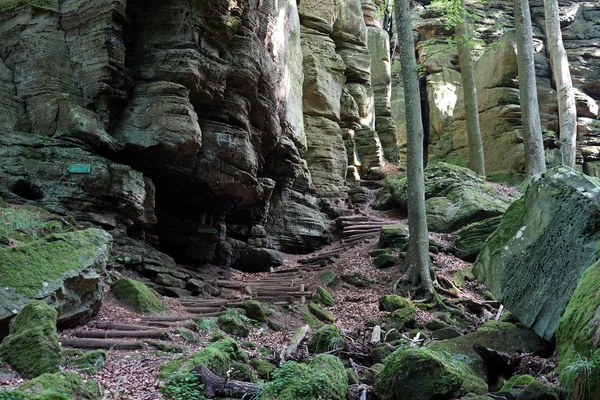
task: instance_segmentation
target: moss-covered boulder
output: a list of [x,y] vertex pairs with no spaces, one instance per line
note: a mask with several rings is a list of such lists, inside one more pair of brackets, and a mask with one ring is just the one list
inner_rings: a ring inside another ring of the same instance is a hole
[[58,372],[59,367],[63,360],[57,334],[56,325],[57,311],[42,301],[32,301],[24,307],[10,323],[10,334],[0,343],[0,356],[25,378],[32,378],[47,373]]
[[386,225],[382,226],[379,239],[378,246],[380,249],[384,249],[390,248],[397,249],[404,252],[407,248],[409,240],[409,232],[408,225],[404,224],[394,224],[392,225]]
[[559,397],[555,391],[546,385],[538,381],[534,380],[525,387],[517,396],[516,400],[559,400]]
[[167,310],[168,309],[161,300],[159,300],[151,289],[143,283],[132,279],[122,278],[111,284],[111,292],[115,298],[124,304],[133,308],[136,312],[143,313],[155,313]]
[[185,355],[171,361],[161,368],[159,375],[159,379],[166,379],[178,372],[188,372],[199,365],[204,364],[216,374],[222,377],[226,375],[228,369],[234,367],[232,363],[248,364],[248,357],[244,350],[242,350],[232,338],[223,338],[212,343],[207,347],[191,355]]
[[433,342],[427,346],[433,350],[449,353],[463,360],[473,373],[483,379],[487,379],[487,371],[485,363],[473,348],[475,344],[480,345],[486,348],[512,355],[516,355],[518,351],[529,353],[537,353],[545,351],[549,348],[549,344],[543,340],[536,334],[529,330],[521,329],[513,324],[504,322],[489,321],[474,332],[451,339]]
[[273,372],[271,381],[264,386],[261,396],[261,400],[312,400],[317,399],[344,400],[348,387],[348,378],[342,362],[335,356],[323,354],[316,357],[307,365],[289,361]]
[[475,222],[459,229],[458,231],[454,232],[454,245],[455,249],[454,254],[458,257],[469,262],[473,262],[481,250],[487,239],[498,227],[502,219],[502,216],[498,216]]
[[315,297],[312,299],[322,305],[327,306],[334,306],[335,302],[333,297],[331,293],[323,287],[319,287],[316,292]]
[[[438,163],[428,166],[425,170],[425,187],[426,209],[429,230],[437,232],[451,232],[470,223],[501,215],[507,208],[511,200],[469,169],[445,163]],[[405,211],[407,210],[407,187],[405,175],[399,175],[391,179],[386,180],[374,205],[380,209],[390,209],[396,206]]]
[[379,255],[373,259],[373,263],[377,268],[381,269],[388,268],[392,267],[397,264],[399,260],[394,256],[391,254],[383,254]]
[[309,303],[308,308],[311,314],[318,318],[320,320],[324,322],[330,323],[334,323],[336,319],[335,315],[334,314],[322,307],[317,304],[313,303]]
[[96,400],[102,399],[102,395],[99,391],[99,386],[97,382],[89,378],[83,379],[78,375],[72,372],[64,371],[64,372],[49,374],[49,373],[41,375],[34,379],[22,385],[19,389],[23,392],[39,396],[39,400],[50,400],[61,399],[63,395],[65,399]]
[[498,229],[490,236],[474,264],[473,272],[489,289],[494,296],[524,324],[546,339],[551,339],[554,335],[562,315],[585,271],[597,261],[600,235],[598,220],[600,213],[600,184],[598,180],[578,173],[567,167],[561,166],[547,171],[531,182],[523,196],[512,204],[506,212]]
[[573,293],[561,319],[556,334],[556,347],[558,356],[559,370],[576,360],[578,356],[589,357],[596,349],[600,348],[600,260],[586,270]]
[[385,295],[380,298],[379,303],[379,311],[385,311],[392,312],[396,310],[410,308],[415,309],[414,304],[409,300],[403,297],[396,295]]
[[257,375],[261,378],[266,380],[270,380],[271,375],[276,369],[275,365],[265,360],[259,359],[250,359],[250,364],[256,371]]
[[379,399],[384,400],[429,400],[437,398],[450,398],[459,391],[466,375],[460,366],[460,362],[445,353],[437,352],[427,348],[419,348],[417,349],[400,349],[393,353],[388,359],[383,370],[375,378],[374,389]]
[[244,310],[247,317],[253,320],[261,322],[265,322],[266,318],[264,308],[261,302],[256,300],[248,300],[243,302],[238,307]]
[[65,349],[63,352],[66,366],[88,373],[94,374],[104,367],[107,356],[106,351],[99,349],[85,352],[78,349]]
[[332,350],[345,348],[346,344],[346,338],[340,329],[340,328],[332,324],[328,324],[316,330],[308,344],[308,348],[311,353],[324,353]]
[[86,229],[86,230],[55,234],[20,246],[0,248],[0,288],[0,337],[7,331],[8,321],[32,299],[44,300],[58,311],[58,326],[65,328],[86,322],[99,311],[103,299],[101,275],[105,270],[108,252],[112,239],[111,235],[101,229]]
[[333,271],[328,271],[323,273],[319,276],[319,280],[328,287],[334,286],[338,281],[338,279],[337,274]]
[[218,317],[217,321],[217,325],[220,329],[229,334],[240,337],[247,337],[250,332],[251,320],[245,315],[245,311],[241,309],[228,309],[225,314]]
[[514,375],[503,385],[500,391],[510,391],[517,387],[525,387],[536,379],[530,375]]

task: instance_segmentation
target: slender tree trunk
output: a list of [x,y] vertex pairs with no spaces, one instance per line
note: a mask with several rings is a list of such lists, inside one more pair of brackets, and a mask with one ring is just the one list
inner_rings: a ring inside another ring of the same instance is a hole
[[562,155],[562,161],[564,165],[574,168],[575,164],[575,155],[577,131],[576,108],[574,93],[570,73],[567,55],[563,45],[562,36],[560,28],[558,0],[544,0],[546,37],[548,50],[556,88],[560,125],[559,132],[562,145],[561,149]]
[[534,60],[532,26],[528,0],[514,0],[514,14],[517,43],[520,101],[522,117],[524,148],[525,147],[526,173],[529,178],[546,170],[545,158],[538,104]]
[[480,129],[477,96],[471,54],[470,35],[468,32],[468,25],[464,5],[464,0],[460,0],[460,8],[463,20],[458,22],[456,27],[457,45],[459,63],[461,70],[463,90],[463,98],[465,109],[465,114],[467,134],[469,147],[469,168],[476,172],[479,176],[485,176],[484,152]]
[[420,283],[423,290],[429,294],[433,294],[433,288],[429,265],[429,246],[427,222],[426,218],[423,161],[423,139],[424,135],[421,117],[421,110],[419,84],[409,6],[409,0],[397,0],[395,4],[397,27],[405,102],[405,109],[407,133],[407,189],[409,232],[409,272],[414,283]]

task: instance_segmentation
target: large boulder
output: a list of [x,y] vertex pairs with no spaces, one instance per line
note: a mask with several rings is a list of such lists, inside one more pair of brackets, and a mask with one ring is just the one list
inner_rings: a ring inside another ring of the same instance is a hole
[[168,309],[161,300],[158,299],[151,289],[143,283],[132,279],[122,278],[111,284],[111,292],[117,300],[135,309],[136,312],[143,313],[154,313],[164,311]]
[[507,210],[498,229],[489,238],[475,262],[473,272],[490,290],[520,321],[546,339],[553,337],[566,306],[583,274],[597,259],[598,233],[600,229],[597,220],[600,210],[600,184],[597,180],[578,173],[562,165],[535,177],[527,189],[526,193]]
[[10,364],[22,377],[33,378],[42,374],[58,372],[62,357],[56,326],[57,311],[49,306],[44,301],[35,300],[25,306],[10,323],[10,334],[0,343],[0,356]]
[[103,230],[93,228],[79,231],[53,234],[21,246],[0,248],[0,285],[3,289],[0,293],[0,331],[5,331],[9,320],[32,299],[45,301],[58,311],[58,327],[69,327],[83,323],[98,313],[103,298],[101,274],[105,269],[108,252],[112,241],[112,236]]
[[454,254],[458,257],[466,261],[473,262],[476,258],[488,237],[499,227],[502,217],[498,216],[475,222],[464,227],[455,232],[454,233],[454,245],[455,249]]
[[[427,221],[430,230],[436,232],[451,232],[471,223],[497,216],[502,215],[510,203],[510,198],[499,191],[469,169],[445,163],[438,163],[425,168],[425,190]],[[407,212],[408,191],[405,173],[388,180],[378,194],[375,206],[379,209],[389,209],[396,206]]]

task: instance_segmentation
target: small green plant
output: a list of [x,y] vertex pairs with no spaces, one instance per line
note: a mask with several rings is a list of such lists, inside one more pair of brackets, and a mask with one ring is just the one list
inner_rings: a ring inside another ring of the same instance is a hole
[[323,393],[328,386],[328,376],[324,372],[311,370],[307,365],[297,363],[289,360],[271,374],[272,380],[263,387],[263,392],[267,398],[279,398],[304,400],[307,399],[314,399],[318,394]]
[[212,318],[199,318],[195,320],[195,322],[198,328],[198,331],[201,332],[208,333],[217,330],[217,326],[216,319]]
[[203,384],[201,384],[197,376],[190,372],[176,372],[170,376],[167,384],[160,388],[160,392],[169,400],[205,400],[206,398],[203,394]]
[[584,356],[578,355],[576,359],[562,370],[558,378],[567,391],[568,398],[572,400],[591,400],[593,396],[593,392],[600,381],[600,349],[596,349],[589,358]]

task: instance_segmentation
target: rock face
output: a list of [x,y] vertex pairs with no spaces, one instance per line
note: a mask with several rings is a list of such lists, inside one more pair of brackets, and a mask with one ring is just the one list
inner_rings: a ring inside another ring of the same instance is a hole
[[3,289],[0,293],[0,332],[6,332],[9,320],[32,299],[43,300],[58,311],[58,327],[67,328],[85,322],[98,313],[103,297],[101,275],[106,266],[106,261],[112,238],[107,232],[97,229],[86,229],[88,230],[54,234],[21,246],[0,248],[0,285]]
[[597,259],[598,232],[597,219],[600,212],[600,186],[596,180],[577,173],[566,167],[557,167],[543,174],[532,181],[523,197],[513,203],[506,212],[498,229],[490,237],[481,251],[474,265],[473,272],[508,309],[527,326],[546,339],[553,337],[566,306],[583,274]]

